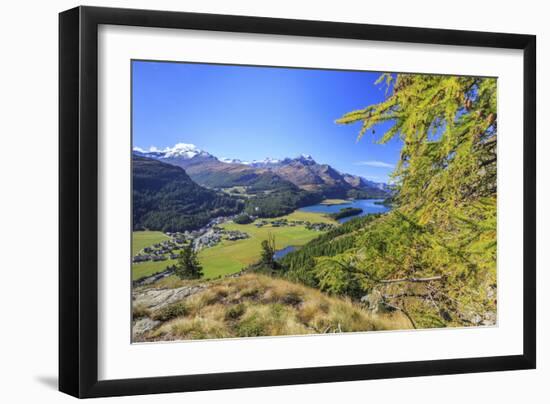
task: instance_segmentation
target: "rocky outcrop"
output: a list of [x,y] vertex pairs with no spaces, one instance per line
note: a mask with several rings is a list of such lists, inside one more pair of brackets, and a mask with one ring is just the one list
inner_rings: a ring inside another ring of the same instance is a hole
[[194,285],[192,286],[187,286],[171,289],[153,289],[138,290],[133,292],[133,305],[145,307],[150,310],[156,310],[172,303],[177,302],[203,290],[207,286],[203,285]]
[[[132,296],[132,301],[133,307],[140,307],[144,309],[148,312],[153,312],[166,306],[180,301],[189,297],[203,290],[207,286],[199,284],[200,285],[185,286],[172,289],[158,289],[154,288],[148,289],[138,289],[133,291]],[[145,316],[144,317],[134,318],[132,322],[132,342],[138,342],[143,341],[145,334],[159,326],[161,322]]]
[[383,297],[381,293],[377,290],[373,290],[368,294],[363,296],[360,300],[363,306],[372,312],[377,313],[378,311],[383,309]]
[[133,322],[132,329],[132,340],[137,342],[141,340],[141,336],[145,333],[153,329],[161,323],[160,321],[153,320],[147,317],[143,317]]

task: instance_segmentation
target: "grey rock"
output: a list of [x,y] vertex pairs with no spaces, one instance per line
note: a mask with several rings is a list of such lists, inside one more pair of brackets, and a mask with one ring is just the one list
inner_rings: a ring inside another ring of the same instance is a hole
[[361,303],[362,303],[370,310],[375,313],[382,309],[383,297],[381,293],[378,291],[374,290],[370,293],[366,295],[361,298]]
[[488,312],[484,313],[483,319],[481,323],[486,326],[491,326],[496,325],[497,319],[497,317],[496,312]]
[[133,337],[134,340],[139,339],[140,336],[149,331],[153,329],[161,323],[160,321],[153,320],[147,317],[138,320],[134,322],[132,329]]
[[203,285],[197,285],[193,286],[187,286],[171,289],[151,289],[141,290],[133,293],[133,305],[141,305],[151,310],[155,310],[184,299],[197,293],[203,290],[206,287]]
[[482,322],[483,318],[478,314],[475,314],[471,316],[470,320],[473,324],[478,325]]

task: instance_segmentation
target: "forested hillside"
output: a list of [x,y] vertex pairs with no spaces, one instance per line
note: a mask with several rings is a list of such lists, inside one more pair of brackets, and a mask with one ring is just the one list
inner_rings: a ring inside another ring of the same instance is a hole
[[[320,277],[316,270],[317,262],[319,257],[332,257],[345,252],[356,246],[356,240],[357,232],[362,229],[378,217],[380,215],[371,215],[355,218],[331,230],[313,240],[300,249],[286,255],[279,263],[280,267],[276,272],[290,280],[300,282],[312,287],[320,288]],[[358,299],[364,294],[360,287],[351,286],[355,289],[339,290],[337,294],[341,294]]]
[[261,193],[247,200],[245,210],[248,214],[260,217],[278,217],[289,213],[301,207],[318,203],[324,199],[323,193],[311,192],[300,189],[292,184],[289,184],[288,186],[277,189],[271,192]]
[[174,231],[193,230],[205,225],[210,220],[215,217],[226,216],[240,212],[244,205],[243,201],[212,190],[204,188],[193,182],[182,168],[151,159],[134,155],[133,160],[133,222],[134,230],[147,229],[151,230]]

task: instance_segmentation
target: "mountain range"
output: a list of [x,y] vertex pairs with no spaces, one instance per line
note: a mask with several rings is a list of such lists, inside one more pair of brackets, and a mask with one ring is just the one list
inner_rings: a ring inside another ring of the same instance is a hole
[[255,191],[264,190],[298,188],[305,191],[319,193],[328,198],[344,198],[348,197],[363,198],[386,197],[390,194],[390,188],[387,184],[370,181],[360,176],[343,173],[326,164],[319,164],[309,155],[301,155],[297,157],[280,159],[267,158],[263,160],[245,161],[235,159],[219,158],[198,148],[194,144],[179,143],[174,146],[159,150],[153,147],[148,151],[138,148],[134,148],[134,155],[150,158],[183,168],[192,180],[201,185],[210,188],[228,188],[238,186],[248,187]]

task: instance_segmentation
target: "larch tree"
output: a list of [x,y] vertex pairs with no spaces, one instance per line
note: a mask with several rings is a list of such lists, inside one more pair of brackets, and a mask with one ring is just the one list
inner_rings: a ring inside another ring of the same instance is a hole
[[199,261],[196,253],[193,248],[192,243],[190,243],[184,247],[182,252],[175,267],[175,274],[181,279],[200,279],[203,275],[202,267]]
[[267,268],[271,269],[275,269],[276,265],[275,261],[274,256],[276,250],[275,243],[275,238],[272,233],[269,232],[267,235],[267,239],[262,241],[261,244],[262,251],[261,252],[261,261]]
[[[496,263],[497,153],[497,94],[496,79],[490,78],[387,73],[381,75],[377,83],[388,88],[383,102],[346,114],[336,121],[340,124],[361,124],[359,139],[371,132],[382,145],[397,137],[402,143],[399,163],[392,175],[395,182],[394,210],[367,225],[360,233],[353,248],[338,256],[318,259],[316,268],[321,288],[332,293],[344,293],[359,286],[364,293],[382,296],[380,304],[394,310],[401,310],[408,316],[414,327],[493,324],[496,320]],[[377,125],[388,123],[390,128],[380,135],[376,134]]]

